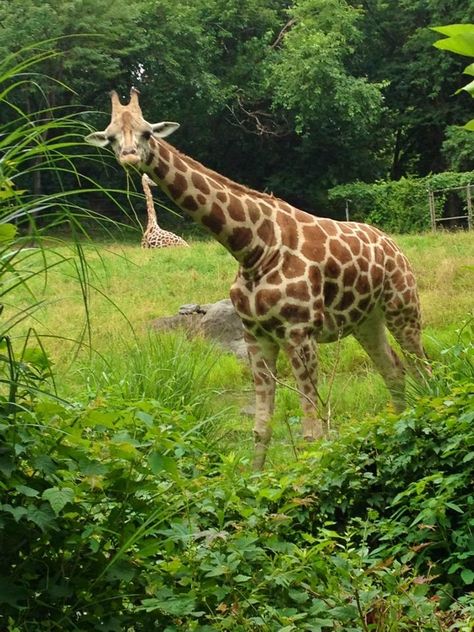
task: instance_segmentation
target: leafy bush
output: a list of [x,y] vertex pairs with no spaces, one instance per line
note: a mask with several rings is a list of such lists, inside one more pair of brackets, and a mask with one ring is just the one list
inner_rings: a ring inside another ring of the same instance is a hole
[[0,628],[8,630],[72,629],[89,630],[338,630],[468,630],[474,619],[474,601],[467,591],[474,578],[472,571],[474,503],[472,491],[474,428],[473,383],[457,368],[437,397],[423,399],[405,415],[383,417],[346,428],[339,438],[315,447],[290,467],[254,475],[231,453],[223,457],[210,448],[198,421],[186,407],[170,410],[153,400],[129,401],[109,395],[81,409],[42,401],[1,424],[0,497],[0,542],[3,554],[0,564]]
[[[352,220],[370,223],[390,232],[400,233],[419,232],[430,228],[430,217],[428,201],[428,190],[436,190],[467,185],[474,180],[474,172],[445,172],[421,178],[402,178],[397,181],[386,181],[369,184],[361,182],[336,186],[328,191],[329,199],[334,200],[350,200],[350,215]],[[437,212],[442,206],[437,203]]]

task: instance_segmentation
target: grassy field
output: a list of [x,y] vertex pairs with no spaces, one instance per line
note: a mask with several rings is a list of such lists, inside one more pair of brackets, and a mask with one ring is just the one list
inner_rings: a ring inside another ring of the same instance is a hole
[[[37,310],[14,331],[21,337],[31,327],[40,334],[55,363],[59,395],[76,400],[96,396],[105,385],[125,385],[140,374],[142,381],[135,386],[144,392],[143,375],[151,377],[146,388],[161,388],[163,375],[176,374],[173,390],[186,397],[187,389],[202,389],[209,410],[220,415],[220,432],[233,443],[237,437],[244,450],[251,446],[250,417],[243,425],[239,420],[241,406],[252,402],[251,377],[248,368],[201,340],[188,341],[181,337],[165,340],[150,332],[149,323],[153,318],[175,314],[182,304],[212,302],[226,297],[237,268],[236,261],[218,244],[211,241],[193,241],[189,249],[142,250],[139,245],[102,243],[84,245],[87,264],[89,302],[87,316],[83,304],[81,285],[77,279],[78,259],[71,254],[70,260],[51,269],[46,283],[29,284],[36,300],[43,301]],[[474,309],[474,233],[438,233],[397,237],[397,241],[411,260],[418,280],[423,310],[425,344],[431,357],[438,358],[442,349],[456,342],[457,333]],[[335,426],[376,413],[387,405],[388,396],[383,383],[354,339],[345,339],[339,345],[321,345],[321,395],[326,398],[329,392],[331,423]],[[298,403],[296,393],[281,386],[278,390],[274,445],[289,442],[288,426],[298,428]],[[14,294],[14,303],[6,306],[8,313],[24,309],[34,298],[22,289]],[[50,263],[68,255],[68,245],[48,247],[47,253]],[[282,357],[279,368],[282,380],[292,382],[286,362]],[[90,339],[86,330],[87,319],[90,327]],[[188,385],[180,390],[177,382]]]

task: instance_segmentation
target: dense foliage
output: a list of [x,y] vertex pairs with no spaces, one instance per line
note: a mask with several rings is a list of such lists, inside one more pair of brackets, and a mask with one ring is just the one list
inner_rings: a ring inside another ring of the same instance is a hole
[[[340,209],[347,201],[351,220],[367,222],[391,232],[401,233],[416,232],[430,229],[430,215],[428,201],[428,191],[439,191],[437,196],[436,217],[449,217],[449,209],[451,217],[467,213],[467,192],[465,187],[474,181],[474,172],[448,172],[450,171],[420,178],[402,178],[398,180],[381,181],[373,184],[358,182],[335,187],[328,192],[329,200],[338,200]],[[459,188],[459,195],[455,197],[446,189]]]
[[[451,98],[462,82],[463,58],[433,49],[432,43],[440,36],[428,28],[455,22],[474,22],[473,4],[467,0],[452,3],[417,0],[389,3],[379,0],[362,3],[348,0],[119,0],[115,2],[80,2],[60,0],[12,2],[0,0],[0,53],[2,57],[43,40],[49,40],[42,48],[54,52],[36,68],[52,79],[48,82],[32,77],[43,89],[37,92],[28,81],[14,99],[23,110],[31,113],[52,106],[63,109],[80,108],[82,119],[102,130],[107,117],[90,111],[95,108],[108,111],[108,91],[114,88],[127,95],[131,83],[141,90],[146,116],[151,120],[178,120],[182,126],[175,141],[181,149],[229,176],[260,189],[267,189],[311,211],[342,216],[340,209],[327,206],[326,190],[356,180],[371,182],[382,179],[424,175],[445,170],[472,169],[473,142],[454,127],[468,121],[471,102],[467,93]],[[34,184],[38,192],[50,186],[50,178],[45,174]],[[0,122],[9,120],[12,112],[2,104],[0,108]],[[104,176],[112,185],[121,179],[109,170]],[[103,198],[99,203],[110,212],[117,212],[113,204]],[[453,166],[460,149],[464,155],[463,166]],[[98,202],[89,195],[89,204]]]
[[195,417],[192,406],[166,408],[155,400],[128,400],[109,392],[85,406],[65,406],[53,401],[30,399],[1,422],[0,493],[0,627],[10,631],[69,629],[85,630],[322,630],[468,630],[474,619],[474,604],[466,591],[473,582],[474,458],[473,346],[464,344],[451,350],[450,366],[437,367],[430,394],[401,417],[385,416],[358,424],[279,470],[251,476],[247,463],[212,447],[212,430]]

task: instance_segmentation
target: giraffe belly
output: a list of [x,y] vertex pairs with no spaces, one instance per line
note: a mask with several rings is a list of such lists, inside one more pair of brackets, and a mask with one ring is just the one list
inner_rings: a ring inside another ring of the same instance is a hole
[[344,293],[334,309],[325,305],[324,296],[321,292],[315,296],[305,295],[299,299],[279,288],[270,287],[265,284],[250,287],[248,282],[242,283],[237,280],[232,287],[230,295],[235,308],[242,320],[245,328],[258,337],[262,336],[271,338],[279,342],[283,342],[297,335],[310,336],[320,343],[332,342],[351,334],[366,317],[366,313],[354,307],[345,310],[339,309],[344,299]]

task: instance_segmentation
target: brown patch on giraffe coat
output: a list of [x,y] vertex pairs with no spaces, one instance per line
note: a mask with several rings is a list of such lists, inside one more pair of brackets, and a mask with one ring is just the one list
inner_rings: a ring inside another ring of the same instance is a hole
[[311,288],[311,292],[313,296],[320,294],[321,290],[321,272],[319,267],[315,265],[311,265],[308,270],[308,278]]
[[339,225],[339,230],[345,235],[353,235],[353,227],[342,222],[340,222]]
[[336,260],[343,265],[347,263],[352,260],[353,256],[350,251],[341,241],[334,239],[330,239],[329,244],[329,249],[331,253]]
[[377,265],[373,265],[371,269],[371,275],[372,285],[374,289],[380,286],[383,280],[384,275],[384,271],[382,267]]
[[308,288],[307,282],[304,280],[297,282],[289,283],[286,287],[286,295],[289,297],[301,300],[302,301],[310,301],[310,294]]
[[255,307],[257,315],[261,316],[266,314],[281,300],[282,294],[279,289],[275,288],[276,289],[263,289],[258,291],[255,297]]
[[318,224],[327,235],[334,237],[339,235],[338,227],[338,223],[333,220],[325,219],[319,219]]
[[336,310],[341,311],[346,311],[350,305],[354,304],[355,298],[354,293],[350,290],[348,290],[344,292],[342,297],[338,304],[335,307]]
[[358,304],[358,308],[363,312],[365,312],[369,306],[372,297],[368,296],[364,298],[359,300]]
[[282,271],[283,275],[287,278],[293,278],[301,276],[305,273],[306,265],[299,257],[292,254],[286,251],[283,256]]
[[354,323],[360,320],[364,315],[359,309],[355,308],[349,311],[348,316],[350,320],[350,321]]
[[369,266],[369,262],[367,258],[362,257],[358,257],[357,260],[358,265],[361,272],[368,272]]
[[230,216],[233,220],[240,222],[245,221],[246,217],[244,209],[241,200],[232,194],[228,197],[230,197],[227,208]]
[[226,203],[228,198],[227,193],[224,191],[218,191],[216,194],[216,196],[217,200],[221,202]]
[[298,245],[298,238],[297,225],[295,221],[292,217],[285,213],[278,213],[277,216],[277,223],[279,227],[281,232],[281,236],[282,244],[286,246],[292,250],[296,249]]
[[196,197],[197,200],[200,205],[203,206],[206,204],[207,198],[202,193],[198,193]]
[[341,241],[345,243],[349,248],[354,256],[360,255],[361,249],[361,244],[359,239],[353,233],[350,235],[341,235],[340,237]]
[[343,283],[344,287],[348,288],[349,287],[353,287],[358,274],[358,269],[353,265],[351,265],[343,270]]
[[332,281],[325,281],[324,284],[323,289],[324,303],[326,307],[329,307],[338,293],[338,284]]
[[170,168],[168,164],[159,157],[158,162],[154,168],[153,171],[157,177],[161,180],[163,180],[167,174]]
[[267,217],[271,217],[273,214],[272,209],[269,205],[264,202],[259,202],[259,206],[261,210],[262,213]]
[[239,288],[232,288],[230,292],[230,297],[233,304],[236,310],[240,314],[250,314],[250,305],[249,300],[246,294]]
[[174,180],[172,184],[168,185],[169,192],[175,200],[178,200],[187,188],[188,184],[186,178],[180,173],[176,173]]
[[197,172],[193,172],[191,178],[193,184],[201,193],[205,194],[209,194],[211,190],[205,178],[201,174]]
[[264,220],[257,230],[258,235],[267,246],[272,246],[276,244],[275,232],[273,223],[268,219],[264,219]]
[[355,290],[361,295],[369,293],[371,288],[370,287],[369,279],[367,275],[365,274],[360,274],[355,285]]
[[204,215],[201,219],[201,223],[205,226],[209,228],[213,233],[218,234],[221,232],[226,222],[226,217],[221,207],[217,203],[213,203],[211,209],[211,213],[208,215]]
[[188,168],[188,167],[184,161],[176,154],[174,154],[173,157],[173,164],[176,170],[181,172],[183,173],[187,172]]
[[341,269],[338,262],[333,257],[329,257],[326,262],[325,266],[324,271],[325,276],[329,278],[338,278],[341,272]]
[[268,284],[275,285],[281,285],[283,281],[283,280],[279,271],[278,270],[274,270],[267,275],[266,279],[265,279]]
[[228,239],[228,244],[232,251],[240,251],[251,243],[252,239],[252,232],[250,228],[244,227],[236,227],[231,234]]
[[289,322],[305,322],[309,321],[310,313],[309,308],[305,306],[301,306],[288,303],[281,308],[280,313],[285,320]]
[[300,249],[302,255],[311,261],[319,262],[324,260],[326,256],[326,246],[327,236],[318,225],[303,226],[303,242]]
[[198,203],[196,201],[193,196],[189,195],[182,200],[181,204],[184,208],[190,211],[196,211],[199,207]]
[[170,160],[170,152],[166,146],[162,143],[160,142],[158,143],[159,149],[159,155],[164,161],[169,162]]
[[252,200],[251,199],[247,199],[246,204],[248,212],[249,217],[252,223],[257,223],[261,217],[261,210],[259,206]]
[[385,267],[386,271],[390,273],[391,272],[395,269],[396,265],[394,260],[391,258],[390,258],[386,260]]
[[244,268],[250,268],[254,266],[258,261],[263,254],[264,250],[261,246],[257,246],[252,250],[250,251],[248,255],[244,258],[243,263]]

